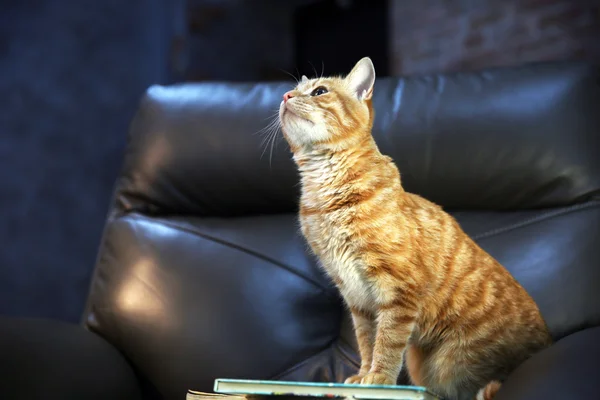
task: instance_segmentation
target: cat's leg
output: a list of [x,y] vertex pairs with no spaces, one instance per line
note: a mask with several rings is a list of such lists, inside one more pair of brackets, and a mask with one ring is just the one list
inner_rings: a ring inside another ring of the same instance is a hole
[[475,399],[476,400],[493,400],[496,394],[499,390],[501,386],[500,382],[495,380],[490,382],[484,387],[479,391]]
[[374,317],[371,313],[363,311],[357,308],[351,308],[351,312],[354,329],[361,359],[361,365],[358,374],[351,376],[344,381],[348,384],[359,383],[365,375],[369,372],[372,361],[375,332],[375,322]]
[[422,370],[423,366],[424,356],[422,351],[416,344],[412,343],[413,344],[409,344],[406,350],[405,355],[406,362],[405,362],[409,377],[412,384],[418,386],[425,386],[423,379],[423,374]]
[[402,367],[404,352],[415,325],[417,313],[416,305],[412,300],[408,299],[395,299],[388,304],[382,305],[379,309],[371,369],[368,374],[363,377],[360,384],[382,384],[391,385],[396,383],[399,374]]
[[444,398],[455,400],[491,400],[500,387],[499,382],[506,378],[505,373],[508,369],[496,357],[490,357],[490,354],[498,354],[498,349],[486,347],[465,341],[464,336],[457,334],[448,334],[444,341],[430,351],[424,362],[423,371],[427,387]]

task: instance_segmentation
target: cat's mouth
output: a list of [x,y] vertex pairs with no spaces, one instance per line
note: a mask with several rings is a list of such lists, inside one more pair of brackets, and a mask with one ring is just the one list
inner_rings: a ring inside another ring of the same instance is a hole
[[312,124],[313,125],[315,124],[311,121],[299,115],[295,112],[289,108],[284,105],[283,108],[281,116],[282,120],[286,115],[288,115],[295,118],[303,120]]

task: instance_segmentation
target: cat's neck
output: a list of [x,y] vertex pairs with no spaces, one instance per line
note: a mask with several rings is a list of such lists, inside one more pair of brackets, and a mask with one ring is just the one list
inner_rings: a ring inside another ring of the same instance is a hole
[[338,173],[343,171],[352,169],[357,163],[363,163],[383,157],[373,139],[369,137],[352,146],[339,148],[332,146],[313,146],[300,149],[294,153],[294,159],[302,176],[311,176],[315,174],[321,175],[329,173]]
[[389,159],[380,152],[371,135],[352,146],[343,148],[317,147],[302,149],[294,153],[294,158],[301,176],[302,187],[305,194],[346,193],[357,183],[365,184],[367,180],[377,180],[382,178],[381,173],[385,175],[385,168],[396,168],[389,165]]

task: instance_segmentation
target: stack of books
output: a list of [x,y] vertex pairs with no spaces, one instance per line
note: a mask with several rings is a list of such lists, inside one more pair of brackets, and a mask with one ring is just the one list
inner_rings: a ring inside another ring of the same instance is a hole
[[302,397],[306,400],[316,400],[308,398],[320,397],[365,400],[442,400],[424,387],[414,386],[380,385],[368,385],[333,383],[298,382],[228,379],[216,379],[214,383],[214,393],[207,393],[189,390],[185,400],[297,400]]

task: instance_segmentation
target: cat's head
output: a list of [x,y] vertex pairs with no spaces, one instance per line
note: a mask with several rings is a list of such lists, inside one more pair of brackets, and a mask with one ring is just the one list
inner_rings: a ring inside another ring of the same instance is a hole
[[371,101],[375,79],[375,72],[373,64],[369,57],[365,57],[360,60],[346,77],[325,77],[309,79],[304,76],[294,89],[284,94],[279,111],[280,124],[284,135],[292,150],[320,147],[342,148],[353,144],[370,134],[374,114]]

